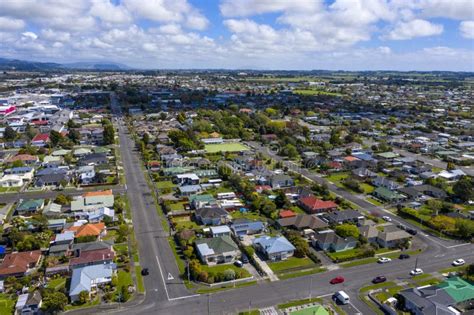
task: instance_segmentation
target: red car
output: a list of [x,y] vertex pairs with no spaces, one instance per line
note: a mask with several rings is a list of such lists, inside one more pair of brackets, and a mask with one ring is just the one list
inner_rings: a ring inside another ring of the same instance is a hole
[[341,276],[337,276],[339,277],[336,277],[330,280],[330,284],[337,284],[342,283],[346,280]]

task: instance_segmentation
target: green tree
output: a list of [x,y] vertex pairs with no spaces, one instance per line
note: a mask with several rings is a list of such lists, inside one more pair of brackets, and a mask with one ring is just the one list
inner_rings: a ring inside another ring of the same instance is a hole
[[452,162],[448,162],[447,165],[446,169],[449,171],[456,169],[456,165]]
[[14,141],[17,137],[17,133],[12,127],[8,126],[5,128],[4,135],[4,139],[8,141]]
[[338,225],[335,229],[335,232],[340,236],[345,238],[348,237],[353,237],[357,239],[359,236],[359,232],[358,227],[352,224],[340,224],[342,225]]
[[108,120],[104,120],[103,125],[104,130],[103,133],[103,140],[105,145],[109,145],[114,143],[115,133],[114,127],[113,127],[112,123]]
[[229,268],[224,271],[224,277],[225,281],[230,281],[235,279],[236,278],[236,274],[234,270]]
[[84,304],[88,302],[90,298],[89,292],[85,290],[84,290],[79,293],[79,298],[78,300],[80,304]]
[[277,195],[274,201],[277,208],[285,208],[290,206],[290,202],[287,197],[284,191],[283,190],[279,190],[277,193]]
[[117,236],[117,242],[120,243],[125,242],[127,239],[129,232],[129,228],[127,224],[122,224],[118,227]]
[[54,202],[61,205],[66,205],[70,204],[70,203],[72,199],[70,196],[67,196],[63,194],[58,194],[55,199]]
[[47,293],[43,293],[43,297],[41,309],[47,313],[52,314],[54,314],[58,312],[63,311],[65,307],[68,303],[68,299],[65,294],[59,291],[47,291]]
[[79,131],[75,129],[69,129],[67,137],[75,144],[78,144],[80,141],[81,137]]
[[281,151],[282,153],[282,155],[286,156],[291,159],[296,159],[294,158],[298,157],[298,152],[295,146],[289,143],[283,147]]
[[441,215],[439,215],[432,218],[431,218],[429,222],[432,227],[440,231],[454,231],[456,222],[455,219],[447,216]]
[[63,138],[63,136],[58,132],[54,130],[52,130],[49,136],[52,147],[56,147],[61,141]]
[[472,220],[462,219],[457,219],[455,225],[457,232],[458,235],[464,238],[470,238],[474,237],[474,223]]
[[26,127],[25,133],[29,140],[31,140],[35,137],[36,133],[36,132],[33,127],[29,124],[27,124]]
[[465,202],[474,199],[474,178],[471,178],[467,176],[464,176],[458,180],[454,185],[453,187],[453,191],[456,197]]

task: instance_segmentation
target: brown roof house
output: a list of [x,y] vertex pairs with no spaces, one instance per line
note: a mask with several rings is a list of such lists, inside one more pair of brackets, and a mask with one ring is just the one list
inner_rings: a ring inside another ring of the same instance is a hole
[[6,255],[3,261],[0,265],[0,278],[6,278],[12,276],[19,277],[23,276],[36,267],[39,263],[41,259],[42,255],[40,249],[35,251],[21,252],[16,252]]

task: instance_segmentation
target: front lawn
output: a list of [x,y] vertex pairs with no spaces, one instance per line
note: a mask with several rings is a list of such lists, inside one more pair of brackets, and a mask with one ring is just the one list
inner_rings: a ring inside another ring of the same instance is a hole
[[315,267],[316,265],[312,260],[308,258],[303,258],[291,257],[287,259],[282,261],[274,262],[267,262],[268,266],[271,268],[273,272],[277,273],[281,273],[287,270],[292,269],[303,269]]
[[205,145],[204,149],[205,149],[207,153],[229,152],[235,152],[248,151],[249,149],[248,147],[240,143],[236,142],[237,143],[231,143],[213,144],[209,144]]
[[116,289],[114,293],[114,300],[116,300],[118,296],[121,292],[122,287],[127,287],[131,285],[133,285],[132,274],[129,272],[124,271],[126,270],[119,270],[117,273],[117,284]]
[[48,288],[52,288],[53,290],[58,291],[64,288],[66,284],[66,278],[62,277],[58,277],[50,280],[47,285]]
[[227,270],[230,269],[234,270],[236,272],[241,272],[242,274],[242,278],[246,278],[251,276],[249,272],[244,268],[241,268],[236,266],[232,264],[219,264],[214,266],[202,265],[202,270],[207,272],[216,274],[218,273],[222,273]]
[[360,183],[360,187],[363,189],[365,194],[369,194],[373,192],[375,189],[375,187],[369,184],[365,183]]
[[188,217],[184,217],[180,218],[173,218],[172,221],[176,226],[177,231],[178,230],[187,229],[193,229],[193,230],[197,229],[201,229],[202,227],[197,224],[197,223],[193,221]]
[[160,181],[155,184],[158,190],[159,189],[171,189],[176,187],[176,185],[171,181]]
[[366,198],[368,202],[369,202],[376,206],[381,206],[382,204],[381,202],[373,198],[369,197],[367,198]]
[[347,172],[336,172],[338,173],[333,173],[326,177],[326,179],[332,182],[337,186],[340,187],[344,187],[343,183],[341,182],[349,176],[349,173]]
[[266,221],[266,217],[257,213],[248,211],[246,212],[241,212],[237,210],[230,213],[233,219],[239,219],[243,218],[255,221],[261,221],[265,222]]
[[0,294],[0,314],[13,314],[14,312],[14,310],[15,300],[9,297],[8,295],[4,294]]
[[177,202],[175,203],[169,204],[169,206],[168,206],[171,212],[172,211],[183,211],[185,210],[184,205],[187,203],[183,202]]

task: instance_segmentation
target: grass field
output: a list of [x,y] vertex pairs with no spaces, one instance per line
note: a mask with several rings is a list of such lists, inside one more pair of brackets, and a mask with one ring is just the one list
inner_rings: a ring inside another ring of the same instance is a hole
[[246,151],[250,148],[240,143],[235,142],[237,143],[231,143],[213,144],[209,144],[205,145],[205,149],[207,153],[228,152],[235,152]]
[[350,175],[346,172],[336,172],[338,173],[334,173],[326,177],[326,179],[332,182],[337,186],[340,187],[344,187],[344,185],[340,182],[349,176]]
[[382,204],[381,202],[375,199],[371,198],[367,198],[367,202],[368,201],[373,204],[377,206],[381,206]]
[[226,270],[231,269],[237,272],[237,271],[242,272],[242,278],[250,277],[251,276],[249,272],[244,268],[240,268],[232,264],[221,264],[213,266],[203,265],[202,264],[202,268],[204,271],[216,273],[223,272]]
[[140,293],[144,293],[145,291],[145,289],[143,281],[143,277],[141,274],[141,270],[142,270],[141,266],[135,266],[135,271],[137,282],[137,291]]
[[369,194],[372,193],[375,189],[375,187],[369,184],[365,183],[361,183],[360,186],[364,191],[365,194]]
[[159,181],[161,182],[157,182],[156,185],[157,189],[170,189],[175,187],[177,186],[170,181]]
[[58,278],[53,279],[48,282],[47,287],[50,288],[51,288],[57,291],[58,290],[60,290],[65,287],[66,283],[66,278],[62,277],[58,277]]
[[308,89],[298,89],[293,91],[296,94],[308,96],[319,95],[338,96],[342,96],[342,94],[338,93],[330,92],[322,90]]
[[303,258],[291,257],[287,259],[282,261],[274,262],[268,262],[268,266],[274,271],[272,272],[279,273],[284,272],[285,270],[297,268],[310,268],[315,266],[314,262],[311,259],[307,258]]

